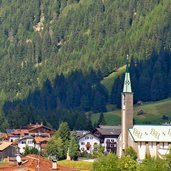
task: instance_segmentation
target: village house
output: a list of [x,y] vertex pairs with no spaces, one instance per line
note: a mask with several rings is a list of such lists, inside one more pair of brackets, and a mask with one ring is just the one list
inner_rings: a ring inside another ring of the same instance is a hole
[[103,125],[99,125],[99,128],[96,128],[93,132],[93,134],[97,136],[99,138],[100,142],[101,145],[105,147],[105,152],[116,152],[117,146],[117,144],[118,138],[121,132],[121,126],[115,126]]
[[47,144],[47,143],[54,133],[56,131],[48,127],[43,125],[41,122],[41,124],[35,123],[37,124],[33,124],[29,123],[31,124],[25,126],[21,129],[9,129],[5,132],[7,132],[7,137],[8,141],[13,143],[14,144],[18,144],[18,148],[20,153],[24,153],[26,146],[30,147],[28,148],[32,148],[34,147],[38,149],[40,151],[44,150]]
[[2,141],[4,142],[0,142],[0,161],[4,160],[6,158],[15,157],[16,153],[16,147],[10,142]]
[[45,151],[45,150],[47,146],[47,144],[50,139],[50,137],[35,137],[34,140],[35,144],[35,148],[36,148],[40,151]]
[[121,126],[116,126],[102,125],[98,125],[100,126],[91,132],[83,131],[76,131],[77,136],[79,140],[79,145],[81,153],[82,152],[92,153],[94,149],[94,145],[100,145],[104,147],[105,152],[116,152],[117,144],[117,140],[121,132]]
[[26,137],[22,137],[22,138],[18,140],[18,143],[19,153],[23,154],[26,148],[26,146],[31,149],[32,148],[36,147],[35,146],[34,138],[31,136],[24,136]]
[[100,145],[100,141],[98,137],[97,137],[93,134],[90,132],[87,133],[82,135],[79,139],[79,144],[80,152],[84,152],[91,153],[93,152],[95,144],[96,145]]

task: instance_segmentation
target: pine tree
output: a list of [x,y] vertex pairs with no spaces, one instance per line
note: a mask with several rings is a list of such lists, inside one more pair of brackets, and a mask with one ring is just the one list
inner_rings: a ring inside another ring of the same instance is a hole
[[64,147],[63,149],[64,145],[62,139],[60,137],[56,138],[54,137],[48,142],[47,147],[47,153],[51,156],[58,156],[56,157],[60,160],[61,159],[65,159],[66,155],[64,155]]
[[97,125],[105,125],[106,123],[104,116],[104,115],[101,111],[98,122],[97,121]]
[[77,135],[72,134],[70,138],[69,147],[69,155],[71,158],[71,160],[77,160],[78,159],[78,155],[79,149],[78,142],[76,136]]
[[55,133],[55,137],[57,138],[61,138],[61,139],[63,143],[64,155],[66,156],[68,149],[69,142],[70,138],[70,130],[67,122],[62,122],[59,127],[58,131]]
[[167,85],[168,93],[168,97],[171,97],[171,69],[170,69],[167,79]]
[[149,74],[147,70],[143,70],[145,71],[142,71],[139,79],[139,96],[142,98],[138,100],[146,101],[149,101],[150,99],[150,90],[149,86],[151,83],[150,75]]

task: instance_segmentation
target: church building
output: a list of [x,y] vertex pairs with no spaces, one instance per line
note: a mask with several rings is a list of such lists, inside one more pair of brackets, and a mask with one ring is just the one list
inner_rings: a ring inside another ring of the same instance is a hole
[[120,158],[124,154],[125,150],[129,147],[133,147],[133,149],[137,152],[138,158],[138,159],[142,160],[145,158],[146,154],[150,155],[152,157],[158,157],[162,158],[165,154],[169,153],[169,150],[171,146],[171,125],[133,125],[133,94],[131,86],[131,82],[128,63],[126,69],[123,91],[121,94],[121,133],[118,139],[117,148],[117,154]]

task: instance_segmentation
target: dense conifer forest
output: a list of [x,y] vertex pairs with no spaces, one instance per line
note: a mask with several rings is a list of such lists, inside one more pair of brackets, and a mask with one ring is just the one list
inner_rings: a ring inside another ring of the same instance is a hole
[[[114,84],[111,95],[100,83],[103,77],[114,71],[125,63],[125,57],[128,53],[131,60],[131,68],[135,97],[135,101],[140,100],[144,101],[157,100],[170,97],[170,59],[171,37],[171,8],[170,0],[114,0],[112,1],[106,0],[31,0],[27,1],[19,0],[12,1],[8,0],[0,0],[0,95],[1,115],[0,119],[3,123],[2,128],[9,127],[17,127],[21,126],[27,122],[34,122],[42,120],[53,127],[57,127],[62,120],[69,122],[71,121],[70,117],[75,118],[74,122],[69,123],[70,127],[76,129],[81,129],[90,128],[89,112],[86,116],[84,113],[89,111],[98,112],[106,111],[106,104],[111,103],[119,105],[121,85],[119,79]],[[87,121],[87,125],[83,128],[80,122],[81,118]]]

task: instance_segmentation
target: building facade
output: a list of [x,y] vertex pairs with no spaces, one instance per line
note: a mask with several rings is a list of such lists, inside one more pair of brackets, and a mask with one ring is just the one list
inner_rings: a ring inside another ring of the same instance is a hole
[[98,125],[100,126],[93,131],[94,135],[95,135],[99,138],[100,142],[101,145],[105,148],[105,152],[116,152],[117,146],[117,144],[118,138],[121,132],[121,126],[114,126],[102,125]]
[[85,134],[81,137],[79,138],[79,142],[80,152],[93,153],[94,147],[96,145],[100,145],[100,141],[98,137],[97,137],[91,133],[90,132],[86,134]]

